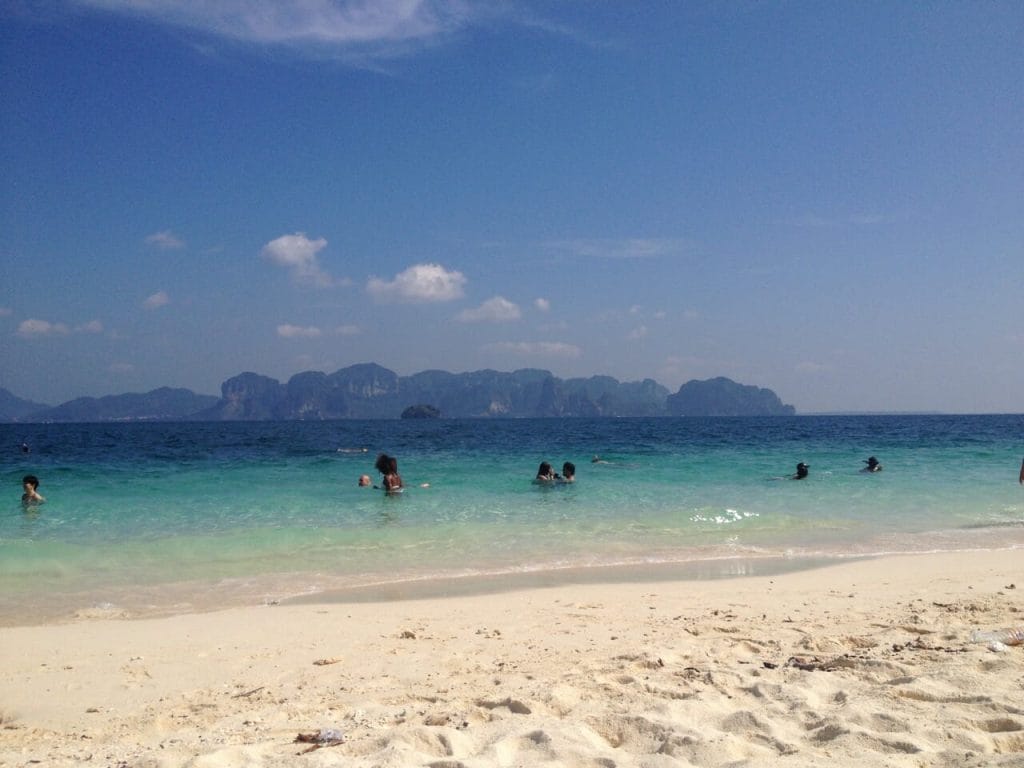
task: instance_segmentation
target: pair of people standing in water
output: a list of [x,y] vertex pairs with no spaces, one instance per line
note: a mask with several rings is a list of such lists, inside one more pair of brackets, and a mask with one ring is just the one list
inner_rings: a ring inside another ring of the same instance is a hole
[[[882,466],[879,462],[876,457],[872,456],[862,462],[867,465],[859,471],[863,473],[872,473],[882,471]],[[810,466],[801,461],[796,468],[796,472],[791,479],[799,480],[808,478]],[[1022,477],[1024,477],[1024,465],[1022,465]]]
[[555,473],[550,463],[546,462],[542,462],[539,467],[534,482],[538,484],[571,483],[575,481],[575,465],[571,462],[566,461],[563,465],[562,470],[562,474]]
[[[382,474],[382,482],[380,486],[372,486],[377,489],[384,490],[386,494],[391,495],[402,493],[405,487],[401,476],[398,471],[397,459],[382,452],[377,458],[374,466]],[[364,474],[359,477],[358,486],[367,488],[373,484],[369,475]],[[429,488],[431,484],[427,481],[419,484],[419,488]]]

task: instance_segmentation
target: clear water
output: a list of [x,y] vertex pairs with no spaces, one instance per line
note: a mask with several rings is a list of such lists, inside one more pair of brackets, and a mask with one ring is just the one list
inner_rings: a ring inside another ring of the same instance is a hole
[[[735,573],[730,563],[782,561],[795,568],[832,558],[903,552],[1014,547],[1024,545],[1024,489],[1016,482],[1024,447],[1024,416],[806,417],[759,419],[577,419],[50,425],[0,425],[0,474],[10,492],[0,506],[0,622],[50,618],[103,607],[135,614],[249,602],[365,585],[406,583],[448,577],[479,579],[497,575],[674,563],[720,563],[716,572]],[[381,451],[396,455],[408,490],[398,498],[356,485]],[[576,484],[544,488],[530,482],[541,460],[576,463]],[[38,474],[46,504],[27,509],[20,504],[21,476]],[[878,456],[885,469],[875,475],[858,472],[869,455]],[[788,480],[799,460],[811,465],[806,481]],[[609,463],[591,463],[596,453]]]

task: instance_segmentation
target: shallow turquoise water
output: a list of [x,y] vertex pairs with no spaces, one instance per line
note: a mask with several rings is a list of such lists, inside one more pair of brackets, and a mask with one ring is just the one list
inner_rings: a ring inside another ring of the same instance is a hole
[[[1024,489],[1016,482],[1024,447],[1023,416],[893,416],[736,419],[476,420],[0,426],[4,454],[0,467],[10,497],[0,510],[0,619],[87,606],[132,604],[133,608],[244,602],[362,584],[628,564],[712,561],[724,558],[786,558],[795,566],[818,559],[886,553],[1018,546],[1024,542]],[[381,450],[397,456],[408,491],[396,499],[356,485]],[[577,464],[577,484],[543,489],[530,482],[540,460]],[[38,474],[47,503],[25,510],[19,502],[21,475]],[[885,468],[880,474],[859,473],[868,454],[878,456]],[[812,465],[805,481],[786,480],[799,460]],[[596,453],[609,463],[590,463]]]

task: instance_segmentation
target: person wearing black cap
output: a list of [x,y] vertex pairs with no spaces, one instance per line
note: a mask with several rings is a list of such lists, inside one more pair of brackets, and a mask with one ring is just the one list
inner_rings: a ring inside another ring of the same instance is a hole
[[871,473],[881,471],[883,467],[879,462],[876,457],[872,456],[862,462],[868,465],[860,471]]
[[809,472],[809,465],[803,462],[799,462],[796,467],[796,474],[790,479],[798,480],[807,479]]

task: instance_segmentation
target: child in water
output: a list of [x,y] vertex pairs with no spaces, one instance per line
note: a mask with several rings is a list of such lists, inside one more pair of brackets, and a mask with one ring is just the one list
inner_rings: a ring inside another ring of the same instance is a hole
[[26,475],[23,479],[23,487],[22,504],[36,504],[44,502],[45,498],[38,493],[39,479],[33,475]]

